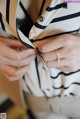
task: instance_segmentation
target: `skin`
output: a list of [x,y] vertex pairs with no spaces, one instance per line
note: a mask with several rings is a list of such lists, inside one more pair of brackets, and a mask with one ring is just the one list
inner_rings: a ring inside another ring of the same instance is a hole
[[[40,53],[41,52],[44,59],[48,68],[56,68],[62,71],[66,72],[70,72],[75,71],[79,69],[80,69],[80,36],[79,34],[73,35],[65,34],[67,35],[62,35],[58,37],[53,39],[53,38],[47,40],[46,38],[44,41],[37,42]],[[21,79],[23,76],[27,71],[31,62],[33,61],[36,55],[35,50],[26,48],[26,47],[21,44],[20,41],[13,40],[8,38],[4,38],[0,37],[0,73],[6,78],[11,81],[19,79]],[[60,62],[57,61],[57,59],[56,50],[57,50],[59,54]],[[22,51],[18,51],[17,48],[21,48],[23,49]],[[11,41],[11,42],[9,41],[10,39]]]
[[[79,69],[80,69],[80,34],[73,35],[65,34],[67,35],[62,35],[56,38],[52,39],[47,39],[49,40],[45,39],[44,41],[38,42],[37,43],[39,47],[39,49],[42,53],[42,55],[46,63],[48,68],[56,68],[62,71],[66,72],[70,72],[75,71]],[[60,62],[57,61],[57,57],[56,50],[57,50],[59,54]]]
[[[27,49],[26,47],[21,44],[23,43],[20,43],[20,41],[7,38],[4,38],[0,37],[0,71],[1,75],[2,75],[7,79],[11,81],[21,79],[23,76],[27,71],[31,62],[32,62],[33,59],[34,61],[35,55],[35,51],[31,49]],[[24,50],[21,51],[17,50],[17,48],[20,48]]]

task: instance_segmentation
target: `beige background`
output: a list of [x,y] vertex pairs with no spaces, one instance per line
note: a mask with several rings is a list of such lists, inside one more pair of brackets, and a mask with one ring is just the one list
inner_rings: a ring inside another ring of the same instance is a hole
[[18,106],[23,107],[23,103],[22,103],[20,94],[19,85],[19,81],[15,81],[11,82],[5,79],[0,75],[0,95],[4,93],[6,93],[11,99],[11,100],[15,102]]

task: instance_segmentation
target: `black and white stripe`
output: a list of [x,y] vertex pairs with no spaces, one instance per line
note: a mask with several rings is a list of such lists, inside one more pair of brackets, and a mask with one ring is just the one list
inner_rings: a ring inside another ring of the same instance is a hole
[[2,29],[5,31],[5,26],[2,18],[2,14],[0,12],[0,20]]
[[9,25],[9,18],[10,6],[10,0],[6,0],[6,20],[8,23]]
[[[47,8],[45,9],[44,9],[46,1],[47,0],[43,0],[40,11],[36,13],[32,16],[38,16],[38,18],[33,23],[32,17],[29,11],[31,8],[32,13],[33,11],[31,1],[32,0],[19,0],[17,5],[16,14],[16,33],[18,33],[17,30],[19,29],[30,41],[32,43],[37,42],[35,41],[49,40],[49,38],[54,38],[64,34],[75,34],[80,32],[80,4],[76,4],[76,6],[71,4],[71,6],[63,1],[64,0],[52,0],[50,5],[45,7]],[[23,83],[25,86],[26,88],[25,89],[26,93],[28,89],[28,92],[33,95],[40,96],[52,97],[57,95],[58,96],[65,95],[63,96],[72,95],[78,95],[80,92],[80,81],[79,83],[80,75],[80,69],[74,72],[72,72],[66,73],[53,68],[54,69],[49,69],[45,70],[44,64],[41,59],[37,56],[37,57],[35,60],[30,66],[29,72],[26,73],[25,78],[23,81]],[[4,15],[3,16],[3,11],[0,11],[0,23],[1,29],[2,29],[7,33],[13,34],[13,36],[15,35],[11,32],[10,31],[11,27],[10,22],[11,18],[10,15],[11,2],[12,0],[3,0],[6,7],[5,8],[6,10]],[[20,40],[25,46],[29,48],[33,48],[30,44],[22,40],[19,34],[17,34]],[[41,15],[44,18],[43,21],[40,21],[39,19]],[[19,23],[21,23],[21,27],[20,28]],[[62,80],[64,80],[64,82],[62,85]],[[29,8],[28,4],[30,5],[30,9]],[[23,22],[26,21],[25,23]],[[64,25],[65,23],[65,27]]]

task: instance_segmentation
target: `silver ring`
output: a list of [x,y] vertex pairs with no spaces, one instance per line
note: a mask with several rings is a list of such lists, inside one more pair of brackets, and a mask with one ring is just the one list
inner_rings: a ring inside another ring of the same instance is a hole
[[60,53],[59,55],[58,50],[56,50],[57,60],[58,64],[60,61]]

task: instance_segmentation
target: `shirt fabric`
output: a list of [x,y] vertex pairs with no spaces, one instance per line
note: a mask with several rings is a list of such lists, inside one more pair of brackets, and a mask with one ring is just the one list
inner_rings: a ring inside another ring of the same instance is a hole
[[[51,1],[45,0],[38,0],[40,1],[34,0],[0,0],[0,36],[9,37],[13,38],[18,39],[26,46],[30,48],[35,48],[34,44],[36,41],[49,40],[50,38],[54,38],[64,34],[74,34],[79,33],[80,25],[80,3],[65,3],[64,0],[49,0]],[[47,68],[42,58],[38,55],[37,56],[34,61],[30,64],[30,68],[29,69],[26,73],[24,77],[21,81],[22,89],[26,92],[32,95],[40,97],[52,97],[75,96],[79,96],[80,94],[80,68],[76,71],[72,72],[63,72],[55,68]]]

